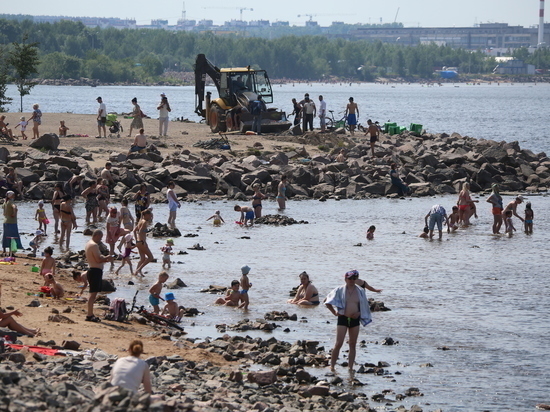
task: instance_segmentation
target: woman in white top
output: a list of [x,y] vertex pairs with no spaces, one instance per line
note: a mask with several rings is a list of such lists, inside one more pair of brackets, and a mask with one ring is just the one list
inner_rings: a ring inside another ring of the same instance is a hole
[[120,386],[137,393],[142,382],[145,392],[152,393],[149,366],[145,361],[139,358],[143,351],[143,346],[142,342],[138,340],[135,340],[130,343],[129,350],[130,356],[119,358],[113,366],[111,373],[111,384],[115,386]]
[[163,92],[161,95],[161,101],[157,109],[159,112],[159,137],[162,136],[166,137],[169,123],[169,113],[171,110],[168,100],[165,94]]
[[181,207],[181,205],[177,198],[174,189],[176,184],[172,181],[169,181],[167,187],[168,189],[166,194],[168,202],[169,209],[169,213],[168,226],[175,227],[177,209]]

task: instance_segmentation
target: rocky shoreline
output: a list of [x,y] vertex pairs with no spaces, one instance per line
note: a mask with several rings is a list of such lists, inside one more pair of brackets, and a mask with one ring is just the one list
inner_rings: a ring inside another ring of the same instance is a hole
[[[457,194],[463,182],[469,182],[473,193],[488,191],[493,183],[498,183],[502,192],[547,192],[550,182],[550,160],[544,152],[536,154],[527,149],[521,149],[517,142],[507,143],[461,136],[457,134],[428,134],[416,135],[410,132],[393,135],[381,134],[373,159],[370,155],[370,146],[357,138],[333,133],[323,134],[311,132],[301,135],[271,136],[267,138],[307,145],[317,144],[326,154],[309,154],[305,148],[275,151],[259,150],[262,146],[256,146],[240,152],[211,150],[192,153],[186,149],[149,146],[147,152],[128,155],[113,150],[109,156],[116,185],[113,190],[114,200],[119,201],[124,197],[137,191],[141,183],[147,184],[153,203],[164,202],[167,181],[173,180],[176,184],[176,194],[180,199],[199,198],[224,198],[246,202],[253,193],[252,185],[261,184],[267,194],[274,195],[282,174],[290,177],[287,197],[298,199],[361,199],[385,196],[398,197],[398,190],[389,180],[390,163],[397,163],[404,182],[408,184],[413,196],[431,196],[437,194]],[[28,198],[34,200],[51,198],[55,183],[66,181],[75,174],[85,174],[87,181],[95,180],[100,169],[90,167],[88,162],[93,160],[93,154],[81,146],[59,151],[59,138],[53,134],[47,134],[32,142],[30,147],[23,149],[0,147],[0,163],[13,167],[26,188]],[[344,149],[348,160],[336,163],[335,155]]]

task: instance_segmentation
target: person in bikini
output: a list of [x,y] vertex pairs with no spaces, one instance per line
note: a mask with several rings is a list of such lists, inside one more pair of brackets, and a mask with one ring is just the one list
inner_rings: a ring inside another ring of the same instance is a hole
[[320,302],[317,288],[311,283],[309,276],[306,272],[302,272],[299,276],[301,283],[299,287],[294,298],[287,301],[288,303],[306,306],[317,306]]
[[51,202],[52,206],[52,212],[54,219],[54,233],[57,234],[59,233],[60,209],[60,204],[61,206],[63,196],[65,195],[63,191],[63,186],[60,182],[54,185],[54,191]]
[[276,197],[279,207],[280,212],[286,208],[286,202],[287,198],[286,194],[287,186],[287,176],[282,174],[280,183],[278,184],[277,193],[277,197]]
[[218,209],[212,216],[205,220],[208,220],[206,221],[213,219],[213,225],[219,227],[217,226],[221,226],[222,222],[225,223],[225,222],[221,216],[220,212]]
[[359,275],[357,270],[347,271],[344,277],[345,281],[345,285],[337,288],[330,292],[327,296],[324,303],[331,313],[338,318],[337,323],[336,342],[331,354],[330,369],[334,372],[336,363],[341,348],[344,342],[346,334],[349,334],[349,344],[348,367],[352,373],[356,354],[356,346],[360,325],[365,326],[372,322],[369,303],[364,289],[356,285]]
[[43,231],[45,236],[46,234],[47,236],[47,225],[49,222],[44,209],[44,201],[40,200],[38,203],[38,207],[35,214],[35,218],[39,223],[39,227],[38,229]]
[[[121,240],[121,244],[124,243],[124,251],[121,255],[122,262],[120,267],[115,271],[116,275],[118,275],[123,266],[127,263],[130,268],[131,275],[134,276],[134,274],[131,259],[131,253],[136,253],[131,250],[136,247],[135,243],[133,241],[133,234],[128,232]],[[120,244],[119,246],[119,252],[120,250]]]
[[525,233],[528,234],[532,234],[533,232],[533,227],[534,213],[532,209],[531,202],[527,202],[525,208],[525,216],[524,223]]
[[47,274],[51,274],[55,276],[56,272],[56,260],[52,257],[53,253],[53,247],[46,247],[44,250],[44,258],[41,263],[40,271],[40,275],[44,278]]
[[261,185],[259,184],[255,184],[254,186],[253,184],[254,194],[252,198],[252,206],[256,218],[260,218],[262,214],[262,201],[263,199],[267,199],[267,196],[262,193],[261,194],[260,188],[261,190]]
[[71,233],[72,229],[78,228],[76,221],[76,217],[73,210],[71,197],[68,195],[63,196],[63,201],[60,206],[61,218],[61,231],[59,243],[62,247],[64,240],[66,243],[67,250],[70,246],[70,241]]
[[151,209],[145,209],[141,214],[141,218],[139,222],[134,230],[134,235],[136,239],[136,245],[140,256],[140,260],[134,274],[144,276],[142,270],[145,266],[154,260],[153,255],[147,243],[147,233],[148,227],[151,223],[153,219],[153,214]]

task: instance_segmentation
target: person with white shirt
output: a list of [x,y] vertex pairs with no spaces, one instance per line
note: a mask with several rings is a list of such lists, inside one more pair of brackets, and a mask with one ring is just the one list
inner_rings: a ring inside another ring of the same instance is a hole
[[322,95],[320,95],[319,98],[320,103],[319,108],[319,115],[320,121],[321,133],[324,133],[326,130],[326,100],[325,102]]
[[99,104],[97,120],[98,130],[98,137],[101,138],[101,131],[103,128],[103,133],[105,138],[107,137],[106,134],[106,127],[107,115],[106,106],[103,102],[101,97],[99,97],[95,100],[97,100]]
[[142,384],[146,393],[152,393],[149,365],[143,360],[139,358],[143,351],[143,346],[142,342],[138,340],[131,341],[128,351],[130,356],[119,358],[114,364],[111,373],[111,384],[115,386],[119,386],[137,393],[141,384]]
[[169,123],[169,112],[171,112],[170,105],[166,96],[163,92],[161,95],[161,101],[157,109],[159,112],[159,136],[167,136],[167,132]]

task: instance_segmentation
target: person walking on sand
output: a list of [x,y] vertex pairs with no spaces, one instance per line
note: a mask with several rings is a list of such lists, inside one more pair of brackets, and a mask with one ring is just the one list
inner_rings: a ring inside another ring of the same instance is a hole
[[153,213],[151,209],[146,209],[141,213],[141,217],[134,231],[134,235],[136,239],[136,245],[140,256],[140,260],[136,269],[135,274],[143,277],[144,275],[142,269],[148,264],[154,260],[154,257],[148,245],[147,240],[147,230],[153,219]]
[[347,118],[347,122],[350,128],[350,133],[353,137],[354,134],[355,128],[356,127],[359,116],[359,111],[357,103],[354,102],[354,98],[350,96],[349,101],[349,102],[346,107],[345,114]]
[[101,97],[97,97],[97,99],[96,99],[99,104],[97,119],[98,135],[99,138],[101,138],[101,132],[103,129],[103,133],[105,138],[107,137],[106,133],[106,129],[107,113],[106,106]]
[[15,126],[15,128],[19,127],[22,129],[20,129],[22,137],[23,140],[27,140],[28,138],[26,134],[25,133],[28,123],[25,119],[25,116],[21,116],[20,118],[20,122]]
[[167,192],[166,194],[168,203],[169,211],[169,216],[167,224],[173,228],[177,227],[176,226],[176,221],[177,209],[181,207],[181,204],[178,200],[176,194],[174,190],[176,184],[172,181],[169,181],[167,187]]
[[130,127],[129,133],[127,137],[131,137],[132,136],[132,132],[135,128],[135,130],[143,129],[142,111],[141,110],[136,97],[134,97],[131,101],[133,105],[133,109],[132,113],[133,119],[131,124]]
[[39,137],[39,127],[41,124],[42,111],[39,108],[39,104],[34,104],[33,107],[33,112],[28,122],[33,121],[33,139],[35,139]]
[[139,340],[135,340],[130,343],[128,351],[130,356],[119,358],[114,364],[111,371],[111,384],[114,386],[119,386],[127,389],[135,393],[137,393],[141,384],[143,384],[144,392],[151,394],[152,392],[150,372],[148,363],[139,358],[143,351],[143,343]]
[[279,206],[279,210],[281,211],[285,209],[286,209],[286,204],[287,196],[286,198],[287,181],[287,177],[286,175],[282,175],[280,183],[279,182],[277,192],[277,196],[276,198]]
[[[429,238],[433,240],[433,234],[435,226],[437,223],[439,234],[439,240],[443,239],[442,238],[442,232],[443,220],[445,219],[446,224],[448,233],[450,233],[450,229],[448,217],[445,210],[443,206],[437,204],[431,207],[429,213],[425,217],[425,224],[429,229]],[[429,217],[429,223],[427,222]]]
[[85,320],[91,322],[100,322],[100,319],[94,315],[93,308],[98,293],[102,291],[102,285],[103,267],[105,263],[114,261],[114,256],[103,256],[100,251],[99,246],[103,236],[103,232],[97,228],[92,234],[92,239],[88,241],[85,247],[85,255],[89,268],[87,272],[87,281],[89,285],[89,298],[87,304],[87,315]]
[[346,334],[349,333],[348,340],[349,344],[348,365],[348,370],[352,373],[356,355],[356,346],[360,325],[365,326],[372,322],[369,303],[366,294],[365,289],[355,284],[359,274],[357,270],[353,270],[345,273],[344,277],[345,281],[345,285],[332,290],[327,296],[324,303],[331,313],[338,318],[337,322],[336,341],[331,355],[330,368],[334,373],[337,359],[338,359],[340,350],[344,342]]
[[499,185],[495,183],[491,186],[492,190],[491,195],[485,200],[492,205],[493,224],[492,228],[493,234],[500,234],[500,229],[502,225],[503,221],[503,215],[502,213],[504,209],[502,197],[499,192]]
[[171,108],[167,98],[165,94],[161,92],[161,101],[157,107],[157,110],[159,110],[159,137],[162,136],[167,137],[167,134],[169,122],[169,113],[171,112]]

